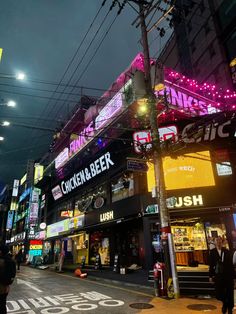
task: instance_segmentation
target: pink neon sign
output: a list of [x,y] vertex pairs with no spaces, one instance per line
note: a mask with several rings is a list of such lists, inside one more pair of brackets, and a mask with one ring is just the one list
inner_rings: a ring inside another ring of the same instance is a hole
[[95,121],[95,126],[93,126],[93,121],[85,128],[83,130],[79,135],[77,139],[74,140],[70,143],[69,154],[71,156],[75,154],[80,150],[93,139],[95,134],[98,135],[102,130],[105,125],[108,125],[112,118],[113,118],[119,114],[122,110],[123,104],[122,97],[123,87],[121,92],[120,90],[106,105],[100,112],[96,118]]

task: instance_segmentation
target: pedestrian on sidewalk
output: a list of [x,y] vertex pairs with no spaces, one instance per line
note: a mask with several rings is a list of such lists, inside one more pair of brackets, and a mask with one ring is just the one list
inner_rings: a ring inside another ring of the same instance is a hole
[[16,273],[16,266],[15,261],[14,261],[9,253],[9,250],[7,246],[3,244],[4,245],[0,245],[0,313],[2,314],[6,314],[7,312],[6,304],[7,298],[10,288],[10,284],[12,284],[14,280]]
[[23,253],[21,248],[16,255],[15,257],[17,265],[17,270],[20,270],[20,266],[23,261]]
[[210,251],[209,262],[209,277],[210,282],[214,282],[215,286],[216,298],[223,303],[222,309],[222,313],[226,313],[231,314],[233,313],[234,303],[234,271],[232,255],[230,251],[223,246],[223,241],[221,237],[217,237],[215,241],[216,247]]

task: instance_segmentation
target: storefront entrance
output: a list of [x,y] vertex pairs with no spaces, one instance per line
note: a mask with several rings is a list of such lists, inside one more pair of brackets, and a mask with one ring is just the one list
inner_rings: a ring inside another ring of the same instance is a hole
[[226,223],[224,217],[217,216],[219,217],[213,217],[205,218],[201,217],[185,218],[171,219],[171,230],[173,235],[175,247],[176,255],[176,261],[177,265],[188,266],[196,266],[199,264],[203,264],[208,265],[209,250],[215,247],[214,242],[216,237],[221,236],[224,241],[224,246],[228,248],[229,247],[227,239]]

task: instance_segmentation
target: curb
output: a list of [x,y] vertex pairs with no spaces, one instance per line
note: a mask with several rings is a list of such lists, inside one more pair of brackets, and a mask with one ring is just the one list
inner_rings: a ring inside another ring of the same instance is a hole
[[91,275],[87,278],[89,278],[89,280],[98,281],[106,283],[112,283],[120,286],[124,286],[131,287],[141,290],[141,289],[144,290],[148,291],[149,293],[153,293],[153,296],[155,296],[154,293],[154,288],[142,285],[132,283],[128,282],[126,282],[110,279],[106,279],[98,277]]

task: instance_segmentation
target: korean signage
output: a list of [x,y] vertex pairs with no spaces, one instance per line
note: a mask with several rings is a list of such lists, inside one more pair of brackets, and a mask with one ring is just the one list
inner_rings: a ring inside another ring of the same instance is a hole
[[34,167],[34,184],[37,184],[39,180],[40,181],[43,178],[44,166],[43,166],[39,164],[35,164]]
[[70,144],[69,149],[65,148],[55,159],[55,167],[56,169],[62,166],[69,160],[69,158],[77,153],[86,145],[91,141],[101,132],[103,131],[104,126],[106,126],[116,117],[124,110],[123,101],[123,93],[127,86],[130,84],[131,80],[129,80],[122,88],[104,107],[99,113],[95,119],[95,127],[93,121],[88,124],[80,133],[77,138],[73,140]]
[[64,165],[65,162],[68,161],[69,157],[69,150],[70,149],[66,148],[56,157],[55,162],[55,168],[57,169]]
[[100,129],[102,132],[102,129],[104,125],[108,125],[112,118],[116,116],[121,112],[123,104],[122,97],[122,91],[120,91],[114,96],[100,112],[98,116],[96,117],[95,122],[95,127],[93,127],[93,121],[80,133],[79,137],[70,143],[69,154],[71,156],[75,154],[80,150],[89,142],[93,139],[94,135],[98,135]]
[[17,197],[18,196],[18,192],[20,181],[15,179],[13,185],[12,195],[13,197]]
[[69,219],[64,219],[66,220],[63,220],[53,224],[47,226],[47,238],[58,236],[61,232],[64,232],[69,230]]
[[8,210],[8,215],[7,220],[6,229],[11,229],[13,224],[14,214],[15,211],[10,210],[9,212]]
[[70,219],[69,220],[69,229],[75,229],[82,228],[84,225],[84,215],[79,215],[81,216],[74,217]]
[[21,178],[20,183],[20,185],[22,185],[26,182],[27,174],[26,174]]
[[65,181],[62,181],[59,186],[58,184],[55,188],[52,189],[52,194],[55,200],[56,200],[65,195],[69,193],[78,187],[89,181],[97,175],[110,169],[110,167],[114,166],[114,162],[112,161],[111,156],[109,152],[107,152],[83,169],[76,173],[69,179]]

